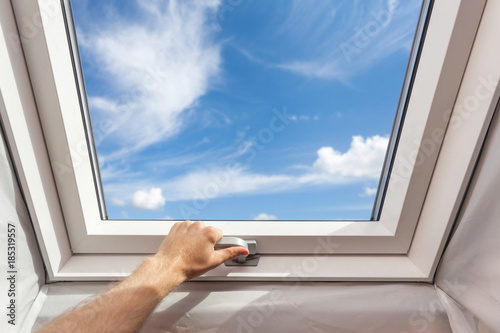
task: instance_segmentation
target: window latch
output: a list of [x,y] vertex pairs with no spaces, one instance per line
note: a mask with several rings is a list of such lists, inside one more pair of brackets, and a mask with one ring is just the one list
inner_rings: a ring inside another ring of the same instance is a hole
[[246,248],[249,252],[249,256],[240,256],[233,260],[226,261],[225,264],[227,266],[257,266],[260,256],[256,254],[257,250],[257,242],[254,240],[244,240],[240,238],[236,237],[222,237],[215,245],[214,247],[216,250],[234,246],[240,246]]

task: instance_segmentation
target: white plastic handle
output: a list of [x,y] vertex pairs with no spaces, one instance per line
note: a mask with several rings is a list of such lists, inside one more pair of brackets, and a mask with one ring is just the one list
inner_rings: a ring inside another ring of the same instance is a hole
[[221,249],[233,246],[240,246],[246,248],[248,251],[248,246],[246,241],[240,238],[236,237],[223,237],[216,243],[215,248],[217,249]]
[[[215,244],[214,248],[217,250],[226,248],[234,246],[238,246],[243,247],[248,250],[249,250],[249,254],[255,254],[256,252],[256,242],[254,241],[247,241],[237,237],[223,237]],[[246,260],[246,256],[239,256],[238,258],[238,262],[243,264]]]

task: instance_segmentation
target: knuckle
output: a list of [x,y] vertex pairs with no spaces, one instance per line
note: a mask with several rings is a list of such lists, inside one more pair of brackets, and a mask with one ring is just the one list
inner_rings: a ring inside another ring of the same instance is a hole
[[204,231],[206,236],[212,241],[217,241],[219,237],[219,230],[216,228],[212,226],[209,226],[204,229]]
[[198,226],[204,226],[204,223],[201,221],[197,221],[193,223],[193,225]]

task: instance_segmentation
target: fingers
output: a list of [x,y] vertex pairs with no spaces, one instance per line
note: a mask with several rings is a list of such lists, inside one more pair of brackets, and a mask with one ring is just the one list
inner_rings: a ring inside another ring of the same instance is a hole
[[174,232],[189,229],[187,228],[193,224],[191,221],[187,220],[188,221],[181,222],[177,222],[172,226],[171,231],[173,231]]
[[217,265],[218,265],[228,260],[231,260],[236,258],[239,256],[243,255],[247,256],[250,252],[248,250],[242,247],[236,246],[232,246],[234,247],[227,247],[229,248],[214,251],[214,253],[213,257],[215,258],[216,264]]
[[205,224],[201,221],[197,221],[193,223],[189,226],[189,227],[193,229],[197,230],[205,228]]
[[170,231],[171,234],[175,234],[179,235],[187,232],[190,233],[195,233],[202,232],[208,239],[208,240],[214,244],[221,238],[223,237],[223,233],[220,229],[210,226],[205,226],[204,222],[200,221],[192,222],[188,220],[183,222],[176,222],[172,227]]
[[211,226],[207,226],[205,230],[206,230],[206,234],[209,240],[210,241],[214,244],[218,241],[223,237],[223,232],[219,229]]
[[158,251],[156,256],[162,260],[176,263],[176,268],[186,279],[190,279],[218,266],[224,262],[242,256],[246,256],[250,253],[243,247],[235,246],[220,250],[214,250],[215,243],[223,237],[223,233],[220,229],[210,226],[205,226],[204,222],[198,221],[194,222],[188,221],[174,223],[169,233],[162,243]]

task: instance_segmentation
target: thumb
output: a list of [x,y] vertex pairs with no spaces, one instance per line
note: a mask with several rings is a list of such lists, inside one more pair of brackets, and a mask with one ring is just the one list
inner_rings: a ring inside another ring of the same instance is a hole
[[249,254],[249,251],[243,247],[237,246],[234,246],[223,249],[214,251],[214,256],[217,263],[218,264],[220,264],[228,260],[231,260],[237,258],[238,256],[245,255],[245,256]]

